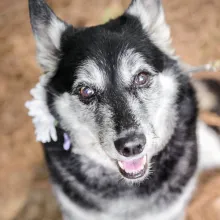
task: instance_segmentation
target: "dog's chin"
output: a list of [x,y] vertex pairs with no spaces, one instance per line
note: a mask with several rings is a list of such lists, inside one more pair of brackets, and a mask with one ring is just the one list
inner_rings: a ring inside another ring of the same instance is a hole
[[144,180],[148,174],[148,164],[147,157],[146,155],[137,159],[122,161],[117,161],[117,164],[119,171],[124,179],[128,181],[133,183],[138,182],[140,182]]

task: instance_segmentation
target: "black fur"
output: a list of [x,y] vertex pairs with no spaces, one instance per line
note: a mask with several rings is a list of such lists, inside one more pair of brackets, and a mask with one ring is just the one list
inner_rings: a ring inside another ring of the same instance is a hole
[[[168,195],[162,195],[165,201],[169,201],[171,197],[173,199],[180,194],[182,190],[196,170],[197,162],[197,151],[195,130],[197,114],[196,104],[194,96],[194,92],[189,84],[183,90],[179,97],[180,101],[179,109],[180,119],[173,135],[166,147],[157,155],[152,159],[153,165],[152,170],[154,171],[149,178],[138,185],[130,186],[123,182],[119,183],[118,177],[118,173],[113,173],[97,164],[91,161],[88,161],[91,167],[95,167],[102,170],[102,175],[89,180],[81,169],[80,156],[65,151],[62,146],[63,142],[63,131],[58,129],[59,138],[59,142],[54,142],[46,144],[44,146],[46,157],[53,181],[61,186],[63,190],[70,199],[76,203],[90,209],[100,210],[102,208],[93,201],[84,200],[84,194],[79,194],[73,186],[57,168],[53,161],[56,161],[70,176],[74,176],[84,187],[95,194],[102,192],[103,199],[104,198],[114,199],[124,194],[125,195],[131,192],[136,196],[146,197],[152,194],[157,190],[160,189],[164,182],[167,182],[175,176],[176,181],[169,184],[170,194]],[[187,160],[187,167],[181,168],[179,170],[175,170],[177,163],[181,160]],[[99,179],[108,177],[109,181],[108,184],[99,183]]]
[[[135,49],[136,52],[140,52],[149,64],[158,72],[162,72],[165,65],[169,65],[171,62],[166,55],[159,50],[150,40],[146,33],[144,32],[140,23],[137,18],[126,14],[104,25],[76,30],[71,26],[63,33],[61,41],[61,52],[63,55],[59,63],[57,71],[55,75],[50,82],[48,86],[49,88],[53,88],[55,93],[61,94],[65,92],[72,93],[72,86],[76,77],[75,73],[77,69],[87,57],[92,57],[96,62],[106,75],[109,80],[109,82],[105,91],[98,91],[94,88],[97,93],[96,100],[98,100],[98,104],[109,104],[115,114],[113,116],[116,126],[116,130],[119,134],[124,128],[135,127],[135,123],[125,100],[122,95],[123,93],[117,83],[117,63],[118,55],[125,50],[130,49]],[[48,94],[48,103],[50,107],[53,96],[50,91]],[[82,100],[85,104],[89,104],[88,100]],[[132,91],[132,86],[126,89]],[[78,93],[78,88],[73,92]],[[97,112],[98,117],[102,115]],[[119,111],[119,109],[123,109],[124,111]],[[54,113],[52,108],[51,111]]]
[[[125,88],[118,85],[117,60],[120,54],[128,49],[132,49],[141,54],[149,65],[155,69],[156,74],[159,74],[165,70],[175,70],[175,77],[179,87],[177,91],[175,103],[177,107],[177,120],[175,129],[170,139],[164,148],[156,155],[152,159],[152,174],[137,185],[130,185],[124,182],[120,182],[120,177],[119,172],[108,169],[84,156],[78,155],[63,149],[63,144],[64,140],[63,135],[65,131],[57,125],[58,141],[44,144],[44,149],[46,158],[53,182],[61,187],[62,190],[69,199],[80,206],[90,210],[103,211],[107,208],[91,197],[87,197],[74,186],[72,176],[83,187],[93,194],[109,200],[120,198],[128,194],[137,197],[146,199],[158,190],[159,193],[155,202],[158,207],[161,202],[168,203],[175,200],[181,193],[195,172],[197,165],[197,145],[196,134],[197,106],[194,91],[187,76],[182,74],[177,61],[169,57],[156,46],[151,40],[138,19],[125,13],[124,15],[103,25],[88,28],[78,29],[68,26],[62,35],[61,40],[61,45],[59,53],[59,61],[57,69],[47,86],[47,103],[53,116],[60,122],[60,118],[52,106],[57,96],[66,92],[75,95],[79,94],[79,87],[73,88],[74,83],[77,77],[76,72],[77,68],[82,65],[86,59],[92,57],[106,76],[107,81],[104,89],[100,90],[93,85],[88,85],[96,91],[96,96],[86,100],[80,99],[84,104],[88,106],[95,102],[96,107],[95,120],[101,125],[105,114],[99,110],[98,106],[104,104],[108,104],[113,113],[112,118],[114,122],[117,134],[120,134],[123,130],[131,128],[138,129],[138,123],[135,121],[127,103],[124,91],[135,96],[138,101],[141,102],[137,94],[133,90],[132,85]],[[88,177],[87,173],[84,168],[85,163],[81,161],[86,161],[87,166],[91,169],[99,170],[100,176]],[[51,11],[46,7],[45,15],[40,12],[42,18],[46,20],[50,19]],[[169,191],[159,191],[166,182]],[[184,162],[184,167],[178,167],[180,162]],[[41,11],[41,5],[36,6],[40,9]],[[132,213],[135,217],[139,214]],[[153,79],[154,75],[149,73]],[[32,0],[29,4],[34,4]],[[71,147],[74,148],[74,142]]]
[[[87,159],[90,167],[96,167],[102,171],[102,175],[89,179],[83,171],[81,166],[81,156],[64,151],[62,147],[63,131],[59,129],[58,130],[59,135],[61,135],[59,139],[61,142],[55,142],[44,145],[46,157],[53,181],[61,186],[66,195],[73,201],[89,209],[100,211],[101,207],[99,203],[91,200],[84,200],[84,194],[79,194],[72,184],[57,169],[54,161],[58,162],[61,167],[71,176],[74,176],[78,182],[91,192],[95,194],[102,193],[103,198],[114,199],[132,192],[134,196],[146,198],[161,188],[164,183],[168,183],[170,194],[161,194],[159,199],[166,201],[174,200],[177,195],[181,194],[182,190],[194,173],[197,166],[197,144],[195,130],[196,132],[197,110],[197,105],[194,91],[187,77],[180,74],[178,68],[176,70],[176,74],[179,74],[178,80],[181,84],[178,96],[177,96],[179,119],[177,122],[177,126],[169,142],[163,150],[157,155],[152,158],[153,167],[152,168],[153,172],[149,178],[137,185],[130,186],[122,182],[119,183],[119,178],[117,173],[112,172],[97,164]],[[186,167],[176,170],[176,166],[180,160],[185,160],[187,163]],[[108,178],[108,184],[100,182],[98,181],[102,178]],[[175,182],[169,182],[175,175]]]

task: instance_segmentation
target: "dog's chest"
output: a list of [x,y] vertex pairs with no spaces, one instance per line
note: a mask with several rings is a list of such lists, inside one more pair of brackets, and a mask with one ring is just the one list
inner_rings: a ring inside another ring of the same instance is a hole
[[150,197],[146,197],[138,198],[134,196],[124,196],[119,199],[115,200],[106,200],[100,199],[97,195],[97,202],[100,203],[103,208],[102,211],[93,210],[89,210],[86,208],[77,204],[72,201],[62,192],[58,186],[54,187],[57,198],[61,206],[62,211],[64,220],[122,220],[144,220],[148,219],[161,220],[182,220],[184,214],[184,210],[191,196],[196,184],[195,178],[192,178],[184,189],[182,194],[178,196],[175,200],[171,201],[172,193],[170,193],[170,198],[168,195],[167,199],[160,199],[161,195],[169,193],[165,186],[162,193],[160,190]]

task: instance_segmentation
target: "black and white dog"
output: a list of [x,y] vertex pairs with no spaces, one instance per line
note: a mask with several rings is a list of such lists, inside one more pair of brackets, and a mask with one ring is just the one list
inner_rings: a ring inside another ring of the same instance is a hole
[[[175,55],[171,43],[170,30],[166,23],[162,6],[160,0],[133,0],[129,7],[123,15],[103,25],[85,28],[75,28],[58,18],[43,0],[29,0],[31,23],[37,44],[38,60],[45,73],[46,81],[44,85],[44,94],[49,112],[57,121],[56,125],[57,141],[51,141],[44,144],[44,149],[51,176],[54,191],[60,204],[65,220],[177,220],[184,219],[184,211],[194,191],[198,174],[202,168],[220,166],[220,139],[214,131],[197,119],[197,101],[188,75],[184,71],[180,62]],[[71,147],[64,151],[63,144],[69,136]]]

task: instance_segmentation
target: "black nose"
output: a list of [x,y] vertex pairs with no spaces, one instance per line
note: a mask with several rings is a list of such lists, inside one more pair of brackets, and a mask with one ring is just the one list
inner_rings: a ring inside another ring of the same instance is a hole
[[146,143],[146,138],[144,134],[133,134],[126,137],[121,138],[115,141],[115,146],[118,152],[122,155],[126,157],[129,157],[134,156],[140,154],[143,150]]

